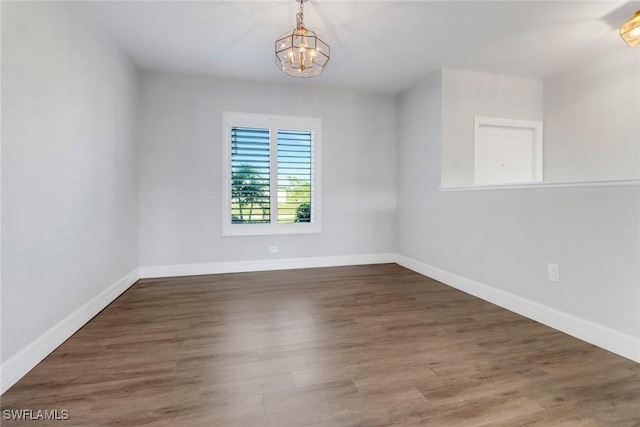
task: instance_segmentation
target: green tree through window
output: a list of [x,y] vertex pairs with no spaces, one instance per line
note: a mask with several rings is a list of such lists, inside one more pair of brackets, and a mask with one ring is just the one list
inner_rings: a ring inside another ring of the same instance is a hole
[[233,127],[231,133],[231,223],[236,224],[269,223],[270,218],[270,133],[268,129]]
[[247,164],[243,164],[237,168],[232,170],[232,223],[264,223],[269,222],[270,211],[269,202],[269,187],[262,176],[253,168]]

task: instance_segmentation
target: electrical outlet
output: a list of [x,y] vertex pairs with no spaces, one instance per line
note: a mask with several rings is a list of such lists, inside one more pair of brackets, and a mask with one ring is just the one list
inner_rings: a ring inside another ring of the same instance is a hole
[[548,280],[551,281],[556,282],[560,282],[560,270],[559,265],[550,263],[548,265]]
[[268,249],[270,254],[271,253],[278,253],[279,251],[279,247],[277,246],[271,246]]

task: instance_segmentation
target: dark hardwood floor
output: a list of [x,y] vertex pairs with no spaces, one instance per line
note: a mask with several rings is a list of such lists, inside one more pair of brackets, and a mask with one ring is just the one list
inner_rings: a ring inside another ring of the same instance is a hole
[[640,365],[392,264],[378,265],[140,280],[2,396],[1,409],[68,409],[69,420],[19,422],[2,420],[2,425],[245,426],[578,426],[640,426]]

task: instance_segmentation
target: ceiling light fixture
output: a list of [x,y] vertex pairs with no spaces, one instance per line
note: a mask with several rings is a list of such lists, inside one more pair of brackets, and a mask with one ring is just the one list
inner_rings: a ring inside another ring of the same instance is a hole
[[300,3],[299,11],[296,15],[296,27],[292,32],[283,34],[275,43],[275,52],[276,64],[281,71],[291,76],[298,77],[311,77],[319,75],[325,69],[330,57],[330,47],[313,31],[305,28],[303,11],[306,0],[294,0]]
[[640,10],[635,13],[634,17],[620,26],[620,34],[627,44],[632,47],[636,46],[640,46]]

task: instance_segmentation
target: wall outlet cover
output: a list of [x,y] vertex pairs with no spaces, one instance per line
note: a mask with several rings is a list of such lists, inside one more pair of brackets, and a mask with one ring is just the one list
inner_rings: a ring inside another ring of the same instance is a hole
[[548,265],[548,280],[555,282],[560,282],[560,276],[559,265],[550,263]]

